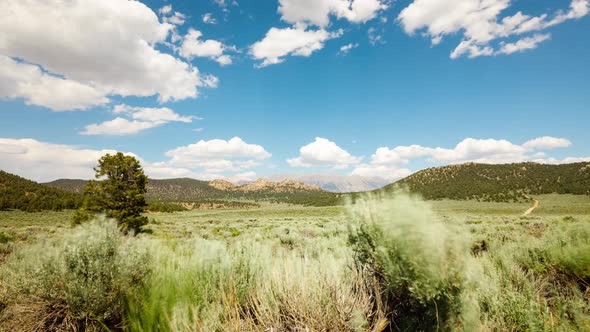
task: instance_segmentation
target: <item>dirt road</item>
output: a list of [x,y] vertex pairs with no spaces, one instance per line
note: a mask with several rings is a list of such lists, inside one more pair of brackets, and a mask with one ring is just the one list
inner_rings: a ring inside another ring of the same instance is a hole
[[[524,216],[530,215],[539,205],[540,204],[538,200],[537,199],[533,199],[534,203],[532,207],[525,211],[523,215]],[[531,199],[530,197],[526,196],[527,198]]]

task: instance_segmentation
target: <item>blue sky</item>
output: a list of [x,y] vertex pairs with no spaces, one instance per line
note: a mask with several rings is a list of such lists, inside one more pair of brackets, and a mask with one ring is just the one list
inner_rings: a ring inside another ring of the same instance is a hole
[[0,4],[1,11],[13,13],[0,19],[0,110],[0,168],[40,181],[66,177],[90,177],[97,156],[116,149],[141,157],[149,176],[163,178],[182,176],[206,179],[246,180],[272,173],[324,172],[384,177],[393,180],[425,167],[470,161],[501,163],[527,161],[554,163],[590,160],[588,124],[590,120],[590,33],[589,1],[429,0],[401,1],[362,0],[198,1],[148,1],[140,2],[75,0],[68,7],[44,2],[9,0]]

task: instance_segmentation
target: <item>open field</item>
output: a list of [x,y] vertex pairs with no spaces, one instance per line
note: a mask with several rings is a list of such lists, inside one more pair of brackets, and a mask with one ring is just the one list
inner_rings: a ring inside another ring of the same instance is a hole
[[[304,232],[310,230],[320,231],[329,228],[336,228],[343,232],[347,231],[346,206],[322,207],[305,207],[296,205],[274,204],[267,204],[258,209],[242,209],[198,210],[170,213],[150,213],[146,214],[153,222],[146,228],[154,232],[148,237],[163,238],[179,238],[202,237],[228,240],[246,237],[260,237],[272,230],[287,229]],[[590,200],[589,196],[569,195],[541,195],[535,196],[540,202],[540,206],[529,216],[523,217],[522,215],[532,204],[528,202],[513,203],[442,200],[426,202],[443,220],[464,224],[470,227],[477,224],[482,229],[492,230],[507,224],[516,227],[537,222],[546,224],[559,223],[564,217],[570,217],[578,221],[590,222]],[[19,240],[29,240],[41,235],[65,232],[70,226],[71,211],[60,211],[49,211],[30,213],[19,211],[0,211],[0,232]],[[239,230],[239,234],[231,234],[231,229]]]
[[[522,216],[532,203],[491,203],[449,200],[426,202],[404,196],[393,198],[374,197],[348,207],[308,207],[267,204],[258,209],[189,211],[172,213],[151,213],[147,232],[130,239],[123,237],[108,223],[85,225],[72,230],[69,225],[70,212],[0,212],[0,244],[3,253],[0,290],[1,329],[39,330],[123,328],[136,331],[244,330],[257,331],[310,330],[314,331],[449,330],[590,330],[590,198],[586,196],[539,195],[540,206],[530,216]],[[96,261],[96,265],[76,265],[85,260]],[[60,280],[69,280],[61,289]]]

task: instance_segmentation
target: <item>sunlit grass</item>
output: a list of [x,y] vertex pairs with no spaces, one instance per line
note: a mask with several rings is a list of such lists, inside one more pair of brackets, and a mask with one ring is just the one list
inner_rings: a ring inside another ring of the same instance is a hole
[[[405,196],[368,198],[351,207],[314,208],[283,205],[266,205],[259,209],[194,211],[149,214],[149,232],[132,238],[122,236],[107,222],[70,229],[68,212],[32,213],[0,212],[0,330],[49,329],[59,327],[66,330],[117,328],[135,331],[277,331],[294,330],[325,331],[379,331],[384,329],[469,330],[590,330],[589,282],[590,210],[588,197],[542,195],[540,209],[528,217],[520,217],[529,204],[440,201],[426,202]],[[373,244],[375,251],[358,248],[359,236]],[[365,234],[358,232],[361,227],[371,226]],[[368,259],[358,260],[363,251]]]

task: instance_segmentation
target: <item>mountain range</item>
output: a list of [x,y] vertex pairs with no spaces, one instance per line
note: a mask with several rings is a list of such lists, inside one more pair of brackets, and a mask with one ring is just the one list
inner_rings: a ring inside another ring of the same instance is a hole
[[[386,192],[403,188],[420,195],[426,199],[451,199],[460,200],[473,199],[483,201],[500,201],[504,202],[526,200],[529,196],[550,193],[585,195],[590,195],[590,162],[555,165],[529,163],[501,164],[497,165],[469,163],[431,168],[420,171],[385,187],[373,191]],[[359,197],[357,193],[340,193],[330,192],[317,185],[308,183],[313,182],[334,190],[345,191],[357,185],[379,186],[378,182],[369,183],[340,181],[341,187],[334,187],[335,180],[350,179],[346,177],[329,177],[323,182],[320,175],[312,175],[298,179],[307,179],[308,184],[301,182],[292,180],[271,181],[267,179],[259,179],[253,182],[239,185],[223,180],[204,181],[187,178],[169,179],[162,180],[150,179],[147,186],[146,200],[153,202],[180,202],[193,203],[219,201],[263,201],[318,206],[340,205],[344,203],[346,197]],[[30,211],[53,209],[75,208],[81,201],[81,194],[87,181],[76,179],[62,179],[43,184],[37,183],[0,170],[0,209],[18,209]],[[272,178],[283,179],[286,175],[277,175]]]
[[301,182],[310,185],[317,186],[326,191],[342,193],[351,192],[358,192],[369,191],[381,188],[391,183],[391,181],[378,177],[368,177],[353,175],[322,173],[313,174],[297,173],[292,174],[277,174],[267,175],[262,178],[272,181],[280,181],[289,180]]
[[[190,202],[208,200],[243,200],[264,201],[310,205],[335,205],[340,199],[338,194],[325,191],[318,187],[304,184],[300,182],[288,180],[277,182],[260,179],[250,183],[239,185],[223,180],[204,181],[188,178],[178,178],[174,179],[149,179],[147,186],[146,200],[151,201],[165,201]],[[44,184],[48,186],[76,193],[82,193],[87,180],[71,179],[61,179]]]

